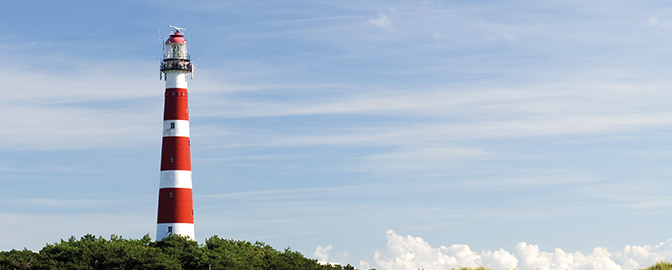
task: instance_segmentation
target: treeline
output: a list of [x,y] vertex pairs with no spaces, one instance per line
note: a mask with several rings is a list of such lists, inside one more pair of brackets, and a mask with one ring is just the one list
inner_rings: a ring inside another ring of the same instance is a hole
[[328,265],[319,264],[317,260],[307,258],[298,252],[287,248],[283,251],[275,250],[270,246],[260,242],[252,243],[244,241],[228,240],[214,236],[206,240],[204,245],[200,245],[196,242],[180,236],[173,235],[160,241],[152,241],[148,234],[141,239],[125,239],[118,236],[112,235],[109,240],[88,234],[78,240],[74,237],[54,244],[48,244],[38,252],[26,250],[0,251],[0,269],[161,269],[196,269],[213,270],[217,269],[292,270],[298,269],[317,270],[355,270],[354,266]]

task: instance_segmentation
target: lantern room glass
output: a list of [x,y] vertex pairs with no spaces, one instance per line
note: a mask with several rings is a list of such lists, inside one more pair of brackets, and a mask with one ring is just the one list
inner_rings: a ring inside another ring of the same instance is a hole
[[186,43],[169,43],[164,45],[164,59],[188,59]]

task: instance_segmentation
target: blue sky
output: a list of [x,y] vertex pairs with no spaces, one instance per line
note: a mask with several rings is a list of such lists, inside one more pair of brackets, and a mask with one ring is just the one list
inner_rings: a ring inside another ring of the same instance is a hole
[[0,240],[0,249],[37,249],[61,239],[88,233],[136,238],[155,233],[164,84],[159,79],[159,60],[169,24],[184,27],[193,62],[197,65],[193,80],[189,80],[196,233],[199,242],[210,236],[264,242],[282,250],[286,246],[322,261],[382,269],[426,268],[437,269],[475,264],[501,267],[634,268],[672,257],[672,199],[668,196],[672,187],[672,143],[671,76],[672,10],[666,1],[347,1],[106,1],[9,1],[0,17],[3,85],[0,103]]

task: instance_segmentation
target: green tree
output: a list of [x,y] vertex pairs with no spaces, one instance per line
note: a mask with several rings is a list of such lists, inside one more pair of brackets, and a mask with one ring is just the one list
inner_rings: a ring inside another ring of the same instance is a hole
[[672,265],[671,263],[663,262],[659,262],[655,265],[651,266],[647,268],[643,268],[643,270],[672,270]]
[[25,249],[20,251],[16,250],[12,250],[7,252],[0,252],[0,269],[35,269],[39,262],[40,261],[39,254],[29,250]]
[[125,239],[121,236],[113,235],[108,239],[88,234],[78,239],[74,237],[52,244],[48,244],[37,253],[26,249],[22,250],[0,251],[0,269],[32,269],[47,269],[51,270],[66,269],[84,269],[88,270],[107,269],[129,269],[171,270],[188,269],[215,270],[219,269],[254,270],[292,270],[296,269],[315,270],[355,270],[352,265],[321,265],[317,260],[304,257],[302,254],[289,248],[279,251],[262,242],[255,242],[228,240],[215,236],[208,238],[202,246],[190,239],[176,235],[172,235],[159,241],[152,241],[148,234],[139,239]]

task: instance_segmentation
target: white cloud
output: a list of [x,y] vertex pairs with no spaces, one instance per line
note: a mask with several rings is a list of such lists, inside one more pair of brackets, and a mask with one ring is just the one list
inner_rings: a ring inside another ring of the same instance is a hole
[[0,113],[4,115],[20,115],[20,117],[2,119],[0,123],[11,128],[3,129],[0,133],[5,139],[0,147],[39,150],[96,148],[124,145],[137,145],[148,142],[160,127],[153,123],[160,121],[158,114],[154,121],[145,115],[115,109],[64,107],[57,106],[51,107],[14,106],[10,105],[0,109]]
[[318,246],[313,254],[313,256],[315,256],[321,264],[325,264],[329,263],[329,252],[334,248],[330,245],[329,245],[325,247]]
[[483,266],[490,268],[499,269],[511,269],[515,268],[518,263],[518,259],[510,253],[502,249],[493,252],[491,251],[482,251],[481,256]]
[[393,230],[387,230],[386,237],[388,241],[386,248],[382,251],[376,251],[373,258],[373,263],[363,262],[359,265],[389,270],[400,269],[449,269],[453,268],[483,266],[498,269],[541,269],[620,270],[638,269],[649,266],[672,257],[672,239],[668,240],[657,245],[637,246],[626,246],[621,252],[609,252],[606,248],[598,247],[592,250],[589,254],[585,255],[580,252],[568,253],[557,247],[553,252],[540,251],[540,246],[519,242],[513,254],[505,250],[501,249],[494,251],[487,250],[479,252],[472,251],[468,245],[460,244],[455,244],[448,246],[433,247],[426,241],[419,237],[397,235]]
[[[0,69],[8,77],[4,88],[8,91],[0,97],[0,114],[13,116],[0,119],[0,125],[8,128],[0,129],[0,134],[4,139],[0,144],[0,148],[43,150],[100,148],[147,144],[160,131],[162,92],[162,82],[158,80],[158,76],[153,80],[133,75],[131,71],[124,71],[126,66],[137,65],[147,69],[147,63],[128,62],[130,63],[114,63],[85,70],[70,70],[74,75],[67,76],[57,71],[50,72],[26,69]],[[110,76],[110,70],[123,70]]]
[[467,245],[452,245],[449,247],[442,246],[438,248],[432,248],[429,243],[418,237],[398,235],[389,229],[386,234],[388,241],[385,252],[376,251],[373,258],[375,263],[383,269],[391,270],[396,269],[440,269],[457,267],[461,266],[468,267],[473,267],[481,265],[481,259],[479,255],[471,251]]
[[667,18],[657,15],[652,17],[648,19],[649,26],[657,28],[668,28],[672,27],[672,19]]
[[422,148],[416,148],[399,151],[395,153],[378,154],[369,156],[368,159],[378,159],[387,160],[389,159],[406,161],[415,160],[449,159],[465,157],[490,155],[492,153],[478,149],[462,147],[424,147]]
[[[358,144],[392,145],[403,147],[394,155],[408,155],[407,149],[452,148],[444,142],[451,140],[526,137],[552,135],[579,135],[610,134],[652,128],[663,127],[672,123],[672,116],[665,105],[671,97],[667,90],[670,86],[666,83],[643,83],[639,85],[604,78],[605,83],[578,80],[572,83],[542,82],[514,87],[490,88],[486,86],[460,87],[449,89],[442,87],[410,91],[377,89],[337,95],[327,98],[309,95],[291,99],[292,94],[287,92],[288,98],[273,100],[263,100],[243,95],[208,96],[206,104],[198,104],[197,117],[209,117],[222,119],[256,117],[307,117],[327,115],[342,117],[364,115],[373,117],[400,116],[399,120],[390,118],[368,127],[336,125],[330,128],[300,129],[268,132],[256,129],[240,131],[239,138],[231,138],[223,141],[234,141],[241,145],[292,146]],[[212,126],[207,134],[224,134],[223,127]],[[237,130],[227,127],[225,136],[236,136]],[[301,128],[314,123],[309,119],[304,119]],[[473,149],[484,154],[490,154],[488,149]],[[414,117],[415,122],[404,121],[405,117]],[[216,142],[221,142],[221,136],[217,135]],[[327,89],[328,94],[337,90]],[[336,87],[346,89],[347,85]]]
[[377,27],[387,30],[392,30],[392,24],[391,17],[392,17],[394,13],[391,13],[392,15],[385,14],[381,12],[379,12],[378,16],[374,18],[371,18],[367,21],[371,24],[372,24]]
[[119,203],[119,201],[112,200],[90,199],[62,199],[40,198],[23,198],[19,199],[10,199],[0,200],[2,202],[5,204],[9,204],[25,206],[34,206],[46,208],[90,208],[99,207],[103,205],[107,205],[115,203]]
[[[313,254],[313,256],[317,259],[320,264],[342,265],[351,264],[347,262],[350,255],[348,252],[337,252],[334,254],[330,254],[333,249],[332,245],[325,246],[327,247],[318,246]],[[368,269],[368,264],[366,264],[366,268],[361,269]],[[360,262],[361,264],[366,262]]]
[[485,158],[494,154],[482,149],[462,147],[444,147],[440,146],[428,147],[420,146],[422,147],[412,147],[404,149],[400,149],[389,153],[382,153],[370,155],[362,158],[366,163],[374,167],[383,167],[387,170],[398,171],[419,170],[445,167],[446,162],[452,160],[462,160],[472,158]]

